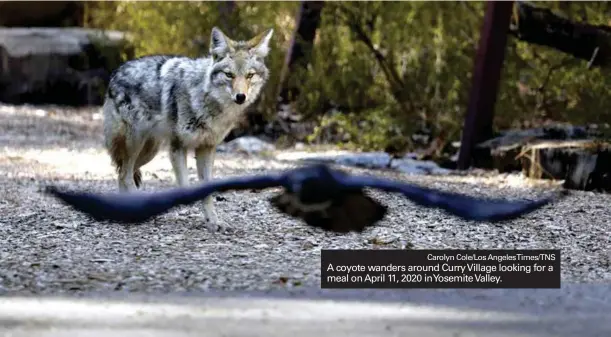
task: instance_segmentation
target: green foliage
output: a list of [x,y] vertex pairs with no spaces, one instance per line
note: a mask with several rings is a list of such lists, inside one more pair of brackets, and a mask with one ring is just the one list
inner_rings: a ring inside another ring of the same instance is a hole
[[[611,102],[611,80],[609,70],[597,68],[587,69],[587,62],[544,46],[529,44],[509,37],[506,58],[496,111],[495,126],[499,128],[506,128],[535,123],[543,123],[547,121],[558,121],[578,124],[611,122],[611,112],[607,107]],[[586,20],[588,24],[599,25],[608,25],[611,12],[611,6],[606,2],[538,2],[534,5],[552,9],[556,14],[561,15],[575,22],[582,22]]]
[[359,116],[352,113],[337,113],[320,117],[318,125],[314,128],[314,132],[306,139],[311,143],[317,144],[320,138],[333,139],[340,139],[339,145],[352,150],[369,151],[375,151],[390,144],[388,142],[396,136],[397,128],[395,128],[393,119],[388,117],[390,111],[379,109],[373,109],[369,111],[365,111]]
[[[424,125],[436,134],[443,133],[450,141],[458,138],[466,109],[474,58],[486,2],[406,2],[325,2],[310,64],[290,74],[289,80],[300,88],[301,93],[294,105],[295,109],[307,118],[318,122],[315,132],[308,139],[315,144],[332,138],[349,147],[364,149],[383,149],[390,139],[399,135],[407,135]],[[294,26],[299,2],[235,2],[235,9],[230,16],[222,15],[225,2],[158,2],[126,1],[122,2],[98,2],[90,9],[93,26],[127,31],[133,34],[137,56],[153,53],[175,53],[194,56],[207,52],[207,42],[211,26],[218,25],[234,38],[247,38],[271,26],[276,28],[269,62],[272,76],[258,108],[269,116],[274,115],[279,77]],[[586,62],[549,48],[525,43],[509,37],[495,116],[495,128],[500,129],[549,120],[575,123],[610,122],[611,77],[605,69],[586,69]],[[608,25],[611,6],[606,2],[536,2],[537,6],[545,6],[576,21]],[[203,47],[193,42],[197,37],[204,41]],[[329,114],[329,106],[340,112]]]
[[323,16],[319,42],[309,75],[303,85],[308,95],[301,98],[300,111],[319,111],[327,100],[331,100],[356,119],[353,123],[358,125],[359,120],[368,121],[376,120],[372,127],[360,129],[360,137],[352,138],[354,142],[380,149],[387,145],[385,141],[399,134],[409,135],[417,128],[424,126],[453,135],[459,131],[462,124],[463,111],[467,101],[470,76],[480,23],[483,17],[483,4],[471,2],[438,2],[434,3],[414,2],[328,2]]

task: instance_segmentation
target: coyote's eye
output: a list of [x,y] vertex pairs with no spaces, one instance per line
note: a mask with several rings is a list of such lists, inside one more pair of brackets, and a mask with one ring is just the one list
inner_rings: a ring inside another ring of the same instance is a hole
[[247,74],[246,78],[248,79],[252,79],[255,74],[254,73],[250,73],[248,74]]
[[226,76],[231,79],[235,77],[234,76],[232,73],[228,72],[224,72],[225,76]]

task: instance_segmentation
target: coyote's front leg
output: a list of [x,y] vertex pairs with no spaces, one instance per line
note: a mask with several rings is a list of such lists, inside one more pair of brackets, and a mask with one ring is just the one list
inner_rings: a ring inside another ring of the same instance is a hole
[[186,162],[187,149],[184,148],[180,142],[176,140],[172,140],[170,146],[170,159],[174,173],[176,178],[176,182],[179,187],[184,187],[188,186],[188,173],[187,160]]
[[[205,183],[210,182],[212,179],[214,159],[215,159],[215,153],[216,149],[214,147],[206,146],[201,146],[195,149],[196,164],[198,177],[201,183]],[[207,221],[207,228],[211,231],[224,231],[228,227],[226,223],[218,218],[213,201],[214,196],[212,195],[204,199],[204,211]]]

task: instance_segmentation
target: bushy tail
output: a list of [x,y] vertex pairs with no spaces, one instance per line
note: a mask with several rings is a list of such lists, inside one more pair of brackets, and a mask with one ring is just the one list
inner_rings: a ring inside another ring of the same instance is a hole
[[[126,144],[125,135],[119,135],[114,136],[111,141],[111,145],[109,151],[113,165],[115,165],[117,174],[121,172],[124,163],[127,159],[128,154],[126,150]],[[140,188],[142,180],[142,176],[141,172],[139,168],[135,168],[133,177],[136,187]]]
[[[128,158],[129,154],[127,146],[127,133],[126,131],[127,127],[118,115],[112,101],[107,98],[103,106],[104,122],[104,128],[105,146],[111,158],[111,160],[116,169],[117,174],[120,174],[123,167],[124,163]],[[133,177],[136,187],[140,188],[142,180],[142,175],[139,168],[135,168]]]

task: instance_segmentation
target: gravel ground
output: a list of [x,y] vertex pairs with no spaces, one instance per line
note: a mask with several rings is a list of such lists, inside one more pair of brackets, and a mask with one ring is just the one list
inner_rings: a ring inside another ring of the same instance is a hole
[[[611,282],[609,219],[611,214],[608,195],[577,191],[567,198],[523,218],[505,224],[469,223],[446,215],[441,211],[421,208],[400,197],[378,193],[372,195],[389,206],[390,213],[377,227],[360,234],[339,235],[324,233],[275,212],[265,200],[276,191],[227,193],[217,197],[216,203],[219,216],[236,229],[232,234],[210,233],[201,226],[201,206],[184,207],[149,222],[135,226],[97,223],[39,193],[40,186],[50,183],[95,191],[116,191],[116,178],[108,156],[101,146],[101,121],[95,109],[73,111],[0,106],[0,185],[4,195],[0,205],[0,294],[82,294],[90,292],[125,291],[142,293],[214,290],[267,290],[279,288],[319,287],[320,248],[399,248],[434,249],[449,248],[468,249],[502,248],[562,249],[562,282],[576,283]],[[353,172],[383,175],[432,187],[476,195],[530,198],[540,197],[555,187],[546,182],[527,182],[512,175],[495,175],[491,174],[446,176],[403,175],[360,169],[349,169]],[[265,158],[219,153],[215,168],[215,177],[223,177],[296,167],[297,163]],[[163,153],[143,169],[145,190],[176,186],[167,154]],[[193,158],[189,161],[192,182],[196,182]]]

